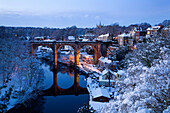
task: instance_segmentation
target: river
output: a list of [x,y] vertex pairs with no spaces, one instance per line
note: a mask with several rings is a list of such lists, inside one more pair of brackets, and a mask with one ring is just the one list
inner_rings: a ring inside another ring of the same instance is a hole
[[[68,92],[68,94],[61,95],[53,96],[44,96],[45,100],[44,108],[43,112],[46,113],[76,113],[78,109],[79,108],[83,106],[85,105],[83,104],[88,104],[89,99],[89,95],[87,94],[79,94],[81,95],[73,94],[69,94],[71,92]],[[72,69],[66,66],[62,65],[59,64],[57,68],[57,83],[59,87],[63,89],[67,89],[73,86],[75,77],[75,70]],[[45,73],[45,82],[44,80],[45,85],[45,89],[49,89],[53,84],[53,73],[50,69],[50,66],[46,64],[42,64],[42,67]],[[85,80],[85,76],[83,75],[79,75],[78,73],[79,77],[79,83],[80,87],[85,88],[86,88],[86,84],[87,84]]]
[[52,71],[52,69],[49,64],[46,63],[46,62],[41,65],[44,71],[44,80],[43,84],[44,88],[44,92],[43,96],[40,96],[35,99],[31,100],[27,100],[29,101],[24,104],[26,105],[21,105],[14,107],[11,111],[10,109],[9,113],[77,113],[77,111],[78,109],[86,104],[87,105],[89,101],[89,95],[86,86],[85,76],[76,72],[77,71],[73,69],[64,65],[60,64],[57,65],[57,69],[54,70],[56,71]]

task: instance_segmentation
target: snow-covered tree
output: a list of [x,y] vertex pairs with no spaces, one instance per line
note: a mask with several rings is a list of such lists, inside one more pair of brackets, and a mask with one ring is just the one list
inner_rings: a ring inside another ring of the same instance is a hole
[[31,96],[32,91],[40,90],[42,87],[41,80],[42,82],[43,74],[42,70],[40,67],[40,62],[33,57],[31,56],[30,51],[31,48],[28,41],[22,41],[15,38],[0,38],[0,76],[3,76],[3,82],[2,86],[6,86],[13,85],[14,87],[14,96],[17,96],[19,100],[18,102],[22,102],[28,98],[32,97]]
[[169,98],[170,94],[169,95],[170,79],[170,47],[169,42],[170,44],[170,34],[169,36],[165,38],[161,37],[157,37],[157,39],[151,42],[143,43],[137,45],[137,49],[132,52],[127,54],[125,59],[124,61],[126,64],[127,73],[127,77],[122,81],[118,81],[116,85],[120,87],[119,95],[113,100],[110,101],[108,105],[99,111],[100,112],[115,113],[121,112],[119,113],[133,113],[140,112],[138,113],[155,112],[161,112],[168,107],[170,102]]

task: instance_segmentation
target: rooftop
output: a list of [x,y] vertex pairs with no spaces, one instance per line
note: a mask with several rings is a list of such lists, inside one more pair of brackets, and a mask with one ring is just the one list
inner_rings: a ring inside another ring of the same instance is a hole
[[75,40],[75,37],[73,36],[68,36],[68,40]]
[[108,63],[108,64],[112,62],[111,60],[110,60],[106,57],[100,57],[99,60],[100,61],[104,63]]
[[102,96],[105,97],[110,98],[110,96],[108,90],[103,88],[95,88],[97,89],[93,89],[92,94],[93,98],[97,98]]
[[103,34],[98,37],[108,37],[109,35],[109,33],[105,34]]
[[117,36],[120,37],[130,37],[130,34],[126,33],[128,34],[124,33],[120,35]]

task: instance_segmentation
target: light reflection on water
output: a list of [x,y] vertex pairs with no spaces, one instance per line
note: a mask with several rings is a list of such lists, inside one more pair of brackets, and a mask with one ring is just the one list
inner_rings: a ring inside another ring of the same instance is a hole
[[[88,103],[89,99],[89,95],[87,94],[82,94],[77,96],[73,95],[64,95],[53,97],[55,96],[44,96],[45,100],[45,104],[43,106],[44,109],[43,110],[44,113],[76,113],[78,109]],[[69,68],[65,66],[59,65],[57,71],[57,83],[60,88],[65,89],[70,88],[74,83],[74,78],[75,72],[74,70]],[[50,69],[50,66],[48,65],[44,65],[43,63],[42,67],[45,73],[45,81],[44,79],[45,85],[45,89],[47,89],[51,87],[53,83],[53,73]],[[87,84],[85,80],[85,76],[81,75],[79,75],[79,83],[80,87],[85,88],[86,88],[86,84]]]
[[74,75],[72,76],[68,75],[70,74],[66,72],[64,73],[58,72],[57,75],[57,83],[59,87],[63,89],[67,89],[71,87],[74,83]]
[[[66,89],[71,87],[74,83],[74,74],[75,76],[74,70],[70,69],[69,68],[65,66],[61,66],[61,67],[57,69],[57,83],[60,88]],[[44,82],[44,89],[47,89],[51,87],[53,83],[53,73],[50,69],[50,66],[45,64],[42,64],[42,69],[43,67],[45,77]],[[83,75],[79,75],[79,84],[82,88],[86,88],[86,84],[87,84],[85,80],[85,76]]]

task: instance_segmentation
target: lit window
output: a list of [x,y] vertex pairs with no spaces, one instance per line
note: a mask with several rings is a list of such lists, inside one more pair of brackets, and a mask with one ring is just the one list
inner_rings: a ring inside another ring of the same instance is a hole
[[147,31],[147,34],[150,34],[150,31]]

